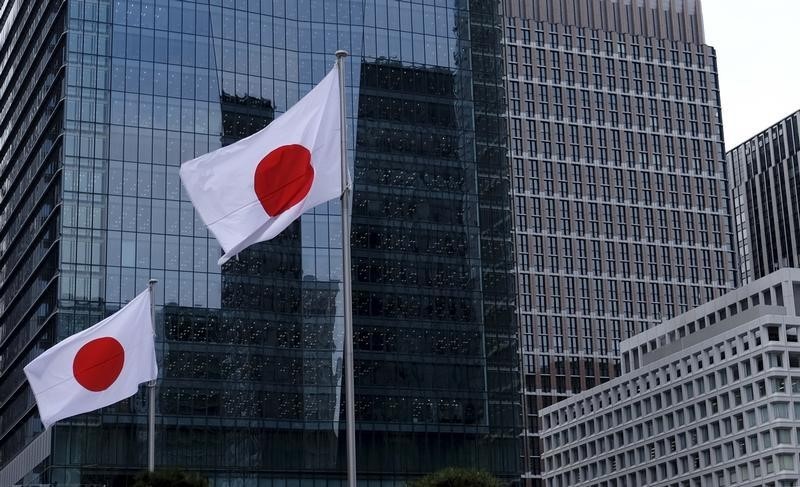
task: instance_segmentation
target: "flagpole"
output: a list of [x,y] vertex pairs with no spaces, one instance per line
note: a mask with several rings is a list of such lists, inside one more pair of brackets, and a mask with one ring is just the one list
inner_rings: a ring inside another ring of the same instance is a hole
[[[152,380],[148,382],[149,398],[148,427],[148,472],[154,472],[155,462],[155,411],[156,389],[156,380]],[[154,340],[156,335],[155,330],[155,300],[154,289],[155,285],[158,281],[155,279],[150,279],[148,285],[150,297],[151,311],[151,321],[153,328],[153,334]]]
[[346,133],[344,67],[344,58],[350,54],[344,50],[337,50],[335,53],[339,79],[341,151],[342,169],[341,168],[342,197],[341,197],[343,273],[344,321],[345,330],[344,349],[345,375],[346,436],[347,454],[347,481],[348,487],[356,487],[356,458],[355,435],[354,382],[353,338],[352,307],[351,262],[350,235],[350,210],[352,198],[352,189],[349,184],[346,145],[347,140]]

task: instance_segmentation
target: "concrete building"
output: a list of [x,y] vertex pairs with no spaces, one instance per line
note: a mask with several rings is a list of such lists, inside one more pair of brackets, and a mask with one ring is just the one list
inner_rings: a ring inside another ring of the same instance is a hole
[[739,261],[738,265],[741,282],[749,282],[782,267],[800,267],[800,200],[800,159],[800,110],[796,112],[731,150],[727,154],[728,165],[731,171],[733,214],[735,219]]
[[620,341],[721,295],[735,287],[733,237],[728,199],[729,187],[724,152],[715,49],[705,44],[700,2],[688,1],[549,0],[545,1],[505,0],[507,79],[518,301],[526,428],[524,446],[525,478],[535,481],[539,474],[538,410],[618,375]]
[[800,331],[800,269],[785,268],[744,286],[621,343],[625,374],[600,386],[577,395],[542,411],[543,462],[545,483],[548,487],[599,486],[606,487],[637,486],[702,487],[738,485],[747,486],[797,487],[800,474]]

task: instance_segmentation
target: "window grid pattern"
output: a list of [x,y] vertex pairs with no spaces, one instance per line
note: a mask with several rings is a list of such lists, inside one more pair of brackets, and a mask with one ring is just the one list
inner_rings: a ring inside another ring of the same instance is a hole
[[710,46],[509,17],[506,26],[507,83],[518,299],[523,366],[530,474],[537,475],[536,411],[572,394],[592,387],[619,375],[619,344],[622,340],[717,297],[734,287],[733,244],[714,52]]
[[[644,343],[654,357],[619,378],[543,411],[542,420],[544,475],[547,486],[587,485],[596,486],[649,485],[680,487],[736,485],[794,485],[800,466],[797,447],[800,435],[796,420],[800,419],[800,354],[798,304],[793,294],[799,271],[792,269],[793,274],[764,279],[742,290],[751,296],[727,296],[704,306],[703,311],[715,308],[727,317],[708,326],[689,331],[681,338],[675,335],[680,327],[693,322],[679,317],[651,331],[672,333],[675,347],[659,354],[647,342],[650,337],[637,337],[625,343],[626,353]],[[755,307],[744,325],[734,315]],[[685,340],[679,348],[677,340]]]
[[33,414],[35,402],[26,384],[23,367],[55,342],[59,262],[64,158],[64,107],[67,54],[66,47],[66,7],[61,1],[5,2],[0,7],[0,398],[0,465],[4,465],[15,457],[40,432],[40,422]]
[[782,267],[795,267],[800,265],[800,215],[796,210],[799,204],[800,184],[800,112],[796,112],[788,117],[727,153],[728,164],[731,170],[733,211],[739,259],[738,268],[742,282],[750,282]]
[[[54,342],[101,320],[143,289],[150,277],[160,280],[156,290],[158,347],[162,374],[158,400],[157,465],[182,467],[208,474],[213,484],[282,485],[288,483],[342,485],[345,474],[341,373],[342,327],[340,210],[336,201],[320,206],[274,240],[251,248],[221,268],[216,263],[221,251],[195,214],[178,178],[179,163],[233,142],[261,128],[303,96],[333,66],[335,49],[347,49],[348,137],[357,193],[370,183],[361,177],[361,142],[369,142],[377,125],[385,132],[372,155],[387,166],[403,155],[416,165],[411,177],[430,186],[409,191],[400,178],[377,182],[369,205],[354,205],[354,238],[359,268],[373,271],[354,291],[359,472],[361,480],[394,483],[450,465],[479,466],[509,480],[518,476],[518,397],[511,244],[500,18],[496,3],[447,0],[419,2],[315,0],[273,1],[69,0],[38,9],[44,2],[2,2],[2,41],[16,46],[0,53],[2,116],[26,121],[2,132],[3,175],[24,171],[27,186],[11,187],[0,178],[0,247],[16,260],[32,236],[37,254],[22,264],[40,274],[26,282],[3,266],[0,301],[5,341],[0,387],[6,392],[0,466],[42,431],[29,392],[23,385],[21,366]],[[53,434],[53,455],[26,478],[26,483],[93,484],[123,483],[146,463],[145,393],[102,410],[61,422]],[[382,95],[390,110],[360,125],[362,67],[379,63],[422,75],[412,89]],[[376,231],[381,245],[360,238],[369,224],[414,221],[400,234]],[[50,199],[20,215],[35,223],[24,229],[11,209],[34,204],[44,191]],[[432,154],[447,147],[442,136],[456,141],[449,161]],[[435,91],[437,78],[452,83],[446,98]],[[31,155],[16,149],[25,146],[40,165],[15,163]],[[438,268],[424,265],[451,251]],[[44,119],[58,119],[51,138]],[[409,300],[397,300],[398,292],[414,290]],[[20,91],[36,85],[47,95]],[[6,321],[24,331],[15,336]]]

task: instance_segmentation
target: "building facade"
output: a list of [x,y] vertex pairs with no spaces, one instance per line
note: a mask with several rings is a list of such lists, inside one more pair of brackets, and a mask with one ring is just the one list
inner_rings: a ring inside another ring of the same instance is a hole
[[539,461],[538,410],[620,374],[620,342],[661,322],[717,297],[734,287],[733,245],[716,63],[713,47],[705,45],[699,1],[539,1],[507,0],[505,37],[515,242],[525,431],[523,446],[525,477],[535,483],[541,471]]
[[797,486],[800,469],[800,431],[797,427],[800,415],[800,269],[786,267],[623,342],[624,375],[542,411],[542,432],[545,448],[543,459],[545,484],[549,487],[642,485],[678,487],[698,487],[731,485],[785,487]]
[[800,151],[800,110],[726,153],[731,173],[732,192],[741,281],[746,282],[760,278],[782,267],[797,267],[800,263],[800,215],[797,210],[800,206],[800,172],[798,158]]
[[0,484],[123,485],[146,464],[145,393],[100,411],[66,420],[44,433],[21,368],[49,346],[112,313],[156,278],[157,347],[161,372],[157,403],[156,464],[200,472],[217,485],[341,485],[345,476],[341,375],[342,354],[341,237],[339,202],[323,204],[271,242],[261,243],[220,268],[216,263],[221,251],[194,212],[177,176],[180,163],[257,131],[297,101],[332,67],[336,49],[350,50],[347,66],[349,158],[354,167],[353,256],[358,467],[361,479],[389,485],[450,465],[478,466],[510,481],[519,477],[519,395],[511,226],[500,4],[481,1],[396,2],[385,0],[228,1],[106,0],[0,1],[0,371]]

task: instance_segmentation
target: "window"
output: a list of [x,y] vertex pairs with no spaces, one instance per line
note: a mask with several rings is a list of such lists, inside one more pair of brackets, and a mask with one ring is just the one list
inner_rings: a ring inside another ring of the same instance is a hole
[[776,419],[789,419],[789,410],[787,402],[779,402],[773,404],[773,408],[774,414]]
[[769,417],[768,410],[766,406],[760,406],[758,409],[760,418],[762,423],[766,423],[769,422]]
[[776,326],[768,326],[767,329],[768,340],[771,341],[779,341],[780,339],[780,328]]
[[745,416],[747,420],[747,426],[753,429],[756,425],[756,415],[755,410],[749,410],[745,412]]
[[776,457],[779,470],[785,470],[794,471],[794,455],[788,454],[778,454]]
[[[761,466],[760,461],[754,461],[750,463],[752,468],[754,478],[758,478],[761,477]],[[757,451],[759,450],[755,450],[753,451]]]

